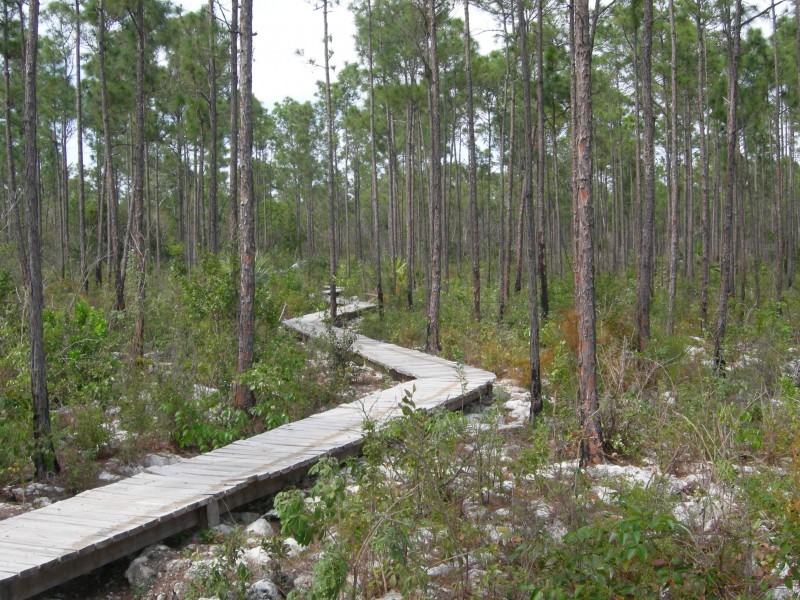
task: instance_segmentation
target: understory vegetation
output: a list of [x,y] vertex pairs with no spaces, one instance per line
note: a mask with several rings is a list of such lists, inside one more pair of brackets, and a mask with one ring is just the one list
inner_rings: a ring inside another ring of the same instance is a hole
[[[642,597],[670,590],[672,597],[759,596],[783,581],[800,580],[800,473],[794,459],[800,449],[800,343],[796,321],[800,300],[792,289],[780,304],[748,296],[733,302],[726,376],[718,377],[712,365],[709,335],[690,300],[696,294],[689,283],[680,291],[676,334],[667,335],[659,328],[645,354],[632,350],[634,275],[597,278],[600,415],[610,463],[652,469],[652,481],[646,485],[624,481],[608,492],[576,465],[581,434],[576,416],[575,316],[571,308],[571,280],[553,280],[550,317],[542,324],[541,339],[545,408],[536,426],[499,427],[508,384],[527,385],[527,309],[524,294],[512,295],[504,323],[471,321],[469,283],[453,275],[443,292],[441,331],[444,357],[498,373],[494,408],[477,417],[416,411],[413,394],[404,401],[404,415],[383,431],[370,430],[363,457],[344,464],[320,463],[311,495],[287,490],[274,501],[286,535],[320,550],[312,586],[295,595],[326,598],[356,587],[365,597],[378,597],[394,588],[410,598],[424,592],[457,598],[484,591],[491,597]],[[259,261],[255,366],[243,377],[258,399],[251,412],[236,411],[230,404],[235,349],[236,289],[230,261],[208,255],[190,276],[177,265],[151,278],[147,340],[153,340],[141,362],[129,358],[130,320],[102,296],[81,297],[62,282],[48,286],[44,322],[56,446],[66,486],[74,492],[94,485],[103,460],[111,456],[131,463],[150,451],[197,452],[220,446],[352,398],[352,359],[346,346],[331,339],[300,341],[278,326],[281,319],[324,308],[319,285],[323,263],[293,265],[289,256]],[[11,487],[31,479],[31,413],[23,309],[9,271],[1,271],[0,429],[0,483]],[[383,318],[370,311],[357,326],[363,334],[412,348],[424,345],[424,308],[407,309],[399,296],[389,294]],[[676,517],[675,505],[690,498],[701,504],[707,488],[671,490],[668,479],[701,473],[724,497],[701,528]],[[362,294],[370,273],[353,263],[345,295]],[[655,296],[654,323],[665,318],[665,297]],[[486,315],[493,314],[493,288],[487,287]]]

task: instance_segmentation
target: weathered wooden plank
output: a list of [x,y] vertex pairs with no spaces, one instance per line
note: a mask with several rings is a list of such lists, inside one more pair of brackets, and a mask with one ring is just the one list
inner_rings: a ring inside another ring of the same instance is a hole
[[[410,393],[418,407],[429,410],[439,406],[460,406],[469,398],[474,398],[490,389],[495,375],[416,351],[358,336],[353,348],[367,361],[414,380],[368,394],[358,400],[188,460],[162,467],[155,467],[129,479],[80,494],[74,498],[0,523],[0,598],[23,598],[133,551],[180,529],[215,519],[220,504],[246,502],[295,480],[324,455],[343,457],[359,448],[365,439],[362,429],[365,418],[381,423],[398,414],[398,402]],[[285,326],[307,336],[326,332],[324,311],[283,322]],[[341,305],[339,315],[357,314],[370,306],[367,302]],[[344,330],[332,328],[336,335],[344,335]],[[4,562],[4,558],[14,553],[14,558]]]

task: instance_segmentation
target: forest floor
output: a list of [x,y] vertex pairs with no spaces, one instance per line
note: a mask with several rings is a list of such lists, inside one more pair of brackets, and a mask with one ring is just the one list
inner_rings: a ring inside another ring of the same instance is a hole
[[[536,430],[528,424],[529,394],[513,380],[498,380],[492,400],[470,404],[461,414],[424,416],[412,411],[390,432],[376,435],[363,456],[339,468],[328,465],[298,488],[302,506],[294,513],[270,497],[226,516],[218,528],[181,535],[39,597],[54,600],[243,598],[249,600],[283,598],[292,590],[300,597],[333,597],[343,589],[335,586],[337,567],[331,556],[341,558],[339,583],[359,588],[358,597],[393,599],[408,597],[449,598],[533,597],[538,591],[525,581],[519,570],[543,560],[561,586],[584,598],[595,595],[582,590],[614,585],[630,596],[690,597],[705,584],[725,592],[745,590],[749,596],[788,598],[800,594],[800,587],[783,581],[797,565],[782,554],[780,533],[786,525],[764,510],[756,522],[751,519],[754,489],[798,476],[793,457],[768,460],[742,453],[737,460],[697,460],[682,455],[679,444],[668,456],[645,452],[635,460],[611,458],[608,463],[581,470],[574,459],[553,460],[559,453],[547,431],[559,428],[555,407]],[[361,394],[386,384],[386,376],[367,367],[351,365],[355,393]],[[707,351],[698,338],[685,348],[685,360],[707,364]],[[793,348],[782,368],[795,379],[800,371],[800,354]],[[657,400],[661,410],[672,411],[679,400],[675,394],[663,393]],[[761,360],[743,351],[733,369],[745,368]],[[287,525],[304,511],[313,532]],[[698,438],[735,435],[737,431],[713,432],[697,430]],[[169,454],[147,456],[146,461],[172,460]],[[574,569],[593,582],[576,583]],[[781,409],[780,399],[770,399],[765,405]],[[42,502],[27,498],[25,508]],[[112,472],[107,460],[102,472]]]
[[[800,407],[800,295],[793,289],[782,303],[748,298],[733,303],[725,346],[726,376],[718,377],[711,360],[711,333],[698,314],[693,287],[684,289],[676,309],[676,333],[657,326],[645,352],[633,350],[635,293],[634,278],[597,277],[598,382],[607,464],[583,469],[576,464],[581,434],[576,405],[576,321],[569,278],[551,281],[551,312],[540,331],[545,411],[535,424],[528,423],[528,316],[525,294],[512,295],[501,323],[488,290],[483,321],[472,321],[470,285],[454,278],[442,292],[442,357],[499,374],[492,404],[470,406],[462,413],[420,413],[409,399],[401,416],[380,432],[369,430],[362,456],[340,465],[324,462],[302,486],[241,510],[217,530],[176,537],[40,597],[69,599],[274,598],[294,587],[296,598],[324,598],[344,595],[366,598],[623,598],[785,598],[800,594]],[[152,284],[148,317],[152,333],[151,352],[142,364],[127,359],[130,323],[104,308],[109,298],[76,300],[72,290],[52,289],[45,330],[54,430],[63,475],[45,483],[31,484],[27,357],[21,314],[13,302],[0,303],[0,339],[10,342],[0,366],[0,519],[165,462],[211,449],[326,409],[392,383],[391,378],[359,364],[333,339],[301,342],[279,327],[280,319],[321,309],[317,283],[295,269],[276,271],[261,284],[255,364],[246,377],[258,400],[250,414],[231,409],[226,392],[235,376],[232,362],[218,360],[235,349],[235,287],[224,263],[210,261],[192,275],[170,274]],[[411,310],[399,295],[389,295],[383,318],[371,313],[351,324],[360,334],[417,349],[425,342],[424,290]],[[664,323],[666,300],[661,293],[654,299],[653,323]]]

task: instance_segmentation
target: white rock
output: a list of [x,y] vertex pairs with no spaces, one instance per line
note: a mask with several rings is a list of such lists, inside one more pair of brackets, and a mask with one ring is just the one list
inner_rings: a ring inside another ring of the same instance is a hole
[[381,597],[376,600],[403,600],[403,595],[398,592],[393,590]]
[[234,529],[230,526],[224,523],[220,523],[210,529],[224,536],[233,533]]
[[555,541],[561,541],[567,535],[568,531],[564,524],[560,520],[555,520],[547,526],[545,530],[551,538]]
[[184,598],[188,591],[189,591],[189,587],[187,583],[183,581],[177,581],[173,586],[173,594],[175,598],[179,599]]
[[39,497],[34,499],[33,503],[34,507],[38,508],[42,508],[51,505],[52,503],[51,499],[47,497]]
[[272,562],[272,558],[267,551],[260,547],[253,547],[255,548],[250,548],[244,551],[243,558],[246,564],[252,567],[263,567],[268,565]]
[[546,503],[540,500],[534,500],[529,504],[529,508],[534,511],[536,516],[541,519],[549,519],[552,511],[551,507]]
[[131,586],[136,589],[141,589],[149,587],[153,582],[158,574],[150,565],[149,559],[145,556],[140,556],[132,561],[125,573],[125,577]]
[[189,579],[194,579],[216,568],[221,564],[218,558],[211,558],[209,559],[201,559],[193,561],[186,573],[186,577]]
[[298,557],[305,548],[305,546],[303,546],[293,538],[289,537],[284,540],[283,544],[287,552],[287,556],[292,557]]
[[599,500],[606,503],[610,503],[614,500],[618,493],[617,491],[611,488],[602,485],[598,485],[591,488],[593,493],[597,496]]
[[263,579],[254,583],[247,591],[245,596],[246,600],[279,600],[281,597],[280,593],[276,585],[271,581],[267,579]]
[[263,538],[272,538],[275,534],[270,524],[263,518],[259,518],[248,525],[245,531],[250,534],[254,534]]
[[430,567],[426,569],[426,572],[429,577],[437,577],[441,576],[446,575],[453,571],[454,567],[451,563],[441,563],[441,564]]
[[313,575],[309,573],[304,573],[296,576],[293,583],[296,589],[301,590],[305,590],[310,588],[313,584]]
[[121,477],[115,474],[111,473],[107,471],[101,471],[98,476],[98,481],[109,482],[117,481],[121,479]]
[[159,467],[165,466],[179,462],[182,460],[179,456],[167,453],[163,453],[161,454],[152,454],[145,457],[140,463],[144,468]]
[[215,388],[210,387],[199,384],[193,384],[193,395],[195,400],[200,399],[204,397],[218,392],[219,390]]

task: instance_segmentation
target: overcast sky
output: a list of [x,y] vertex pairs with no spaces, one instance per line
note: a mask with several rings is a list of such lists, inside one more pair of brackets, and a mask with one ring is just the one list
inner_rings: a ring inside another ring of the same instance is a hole
[[[308,65],[309,59],[314,59],[317,65],[323,65],[323,16],[321,10],[315,10],[314,5],[306,0],[255,0],[253,29],[257,34],[254,40],[253,91],[255,96],[270,108],[288,96],[301,101],[313,99],[316,89],[316,81],[324,79],[324,74],[319,66]],[[347,62],[357,62],[354,40],[355,26],[352,13],[347,9],[348,0],[343,0],[338,6],[330,7],[329,20],[329,31],[332,37],[331,48],[332,52],[331,65],[339,69]],[[485,30],[492,26],[490,19],[473,8],[470,12],[471,27],[481,50],[485,52],[493,46],[493,34]],[[172,0],[186,11],[194,11],[207,6],[207,0]],[[223,0],[219,3],[226,8],[225,18],[228,19],[230,2]],[[297,56],[296,50],[302,50],[305,57]]]

